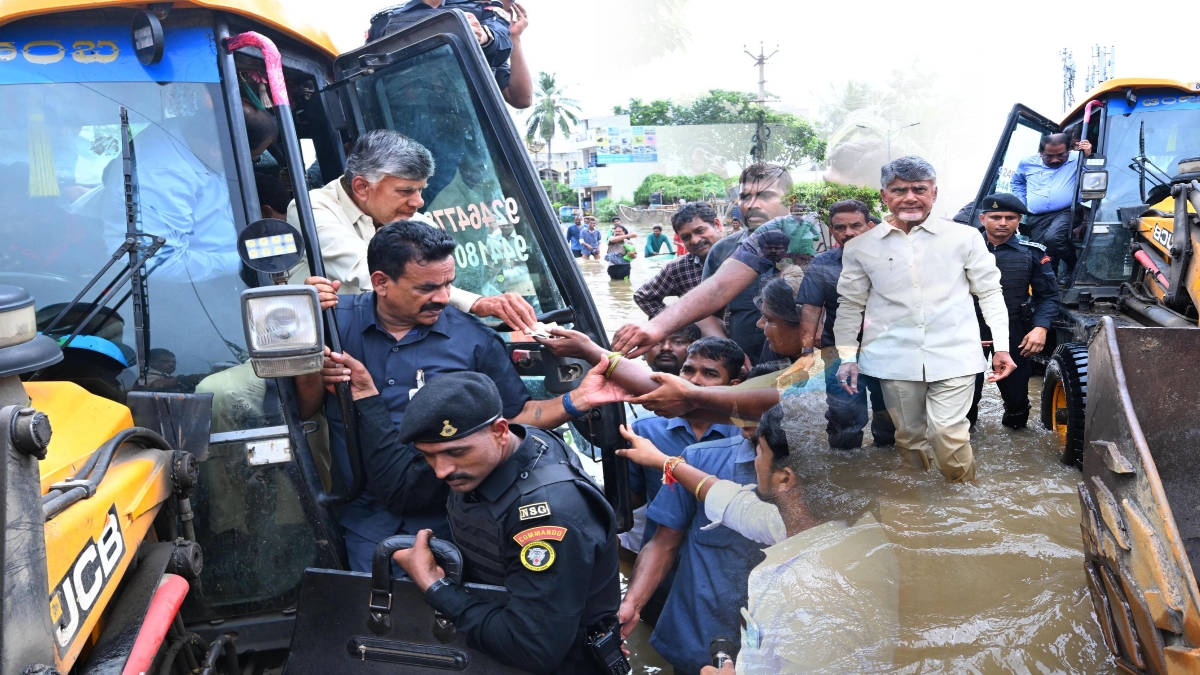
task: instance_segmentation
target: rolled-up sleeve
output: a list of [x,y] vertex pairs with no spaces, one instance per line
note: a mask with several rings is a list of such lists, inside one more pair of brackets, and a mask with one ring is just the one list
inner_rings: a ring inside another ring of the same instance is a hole
[[982,237],[971,237],[971,246],[965,268],[970,292],[978,298],[980,310],[991,332],[993,342],[997,349],[1009,345],[1008,315],[1000,282],[1001,276],[993,254],[989,252]]
[[755,493],[755,485],[741,485],[733,481],[721,479],[712,485],[705,497],[704,506],[705,514],[712,523],[701,528],[707,530],[723,525],[754,541],[765,544],[775,544],[786,540],[786,530],[778,508],[759,499]]
[[863,322],[863,318],[871,285],[871,281],[861,262],[851,249],[847,248],[843,255],[843,265],[837,286],[839,298],[837,314],[834,325],[835,342],[839,357],[843,362],[856,362],[859,348],[858,336]]

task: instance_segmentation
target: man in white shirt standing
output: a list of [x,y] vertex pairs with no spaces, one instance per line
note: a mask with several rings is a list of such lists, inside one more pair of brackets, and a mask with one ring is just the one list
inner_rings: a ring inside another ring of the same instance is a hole
[[[339,294],[356,294],[373,290],[367,260],[367,246],[378,228],[399,220],[411,220],[437,227],[428,217],[417,211],[425,205],[421,193],[436,168],[431,153],[419,143],[395,131],[375,130],[362,134],[346,159],[345,173],[322,188],[310,192],[310,199],[327,279],[340,282]],[[523,298],[513,292],[486,298],[457,287],[451,289],[450,306],[481,316],[497,317],[515,329],[529,330],[536,321],[535,309]],[[292,274],[292,280],[298,284],[311,275],[305,263]],[[300,228],[294,200],[288,207],[287,220]]]
[[[837,379],[850,394],[858,393],[858,372],[880,378],[885,402],[896,425],[896,447],[909,451],[914,467],[935,465],[949,481],[972,481],[976,474],[966,417],[972,399],[974,377],[987,368],[979,350],[980,336],[971,296],[975,295],[996,345],[1008,345],[1008,320],[995,259],[974,229],[929,217],[937,196],[936,171],[925,159],[908,155],[883,166],[881,198],[891,212],[886,222],[846,244],[838,290],[841,299],[833,333],[841,360]],[[993,354],[990,381],[999,381],[1017,368],[1006,350]],[[862,351],[857,337],[862,327]]]

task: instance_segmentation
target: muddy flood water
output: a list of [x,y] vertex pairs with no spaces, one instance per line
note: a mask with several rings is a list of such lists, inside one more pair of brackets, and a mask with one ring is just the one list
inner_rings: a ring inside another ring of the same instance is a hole
[[[1041,381],[1035,377],[1030,384],[1034,409],[1028,430],[1014,432],[1001,426],[1002,405],[995,386],[985,387],[978,428],[972,436],[978,479],[974,485],[948,484],[938,473],[917,473],[891,448],[865,447],[852,453],[829,450],[825,432],[823,381],[818,376],[800,394],[786,398],[789,442],[813,458],[802,477],[807,501],[819,519],[855,519],[868,511],[885,527],[900,564],[900,638],[896,648],[894,673],[1118,673],[1104,646],[1085,587],[1076,485],[1081,473],[1058,463],[1055,434],[1042,429],[1036,413]],[[671,258],[636,259],[630,281],[610,282],[603,261],[584,261],[580,264],[610,335],[626,321],[645,319],[632,300],[632,292]],[[673,671],[645,643],[650,628],[642,626],[631,638],[636,673],[669,673]],[[812,372],[821,373],[819,359]]]

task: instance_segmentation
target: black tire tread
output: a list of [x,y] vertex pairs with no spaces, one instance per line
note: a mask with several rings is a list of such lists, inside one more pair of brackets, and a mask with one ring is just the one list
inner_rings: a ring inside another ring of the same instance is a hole
[[1041,407],[1042,425],[1049,430],[1054,428],[1053,388],[1056,383],[1062,381],[1067,405],[1066,437],[1061,460],[1066,464],[1079,466],[1085,441],[1084,429],[1087,394],[1088,372],[1088,354],[1086,345],[1075,342],[1060,344],[1055,350],[1047,367],[1043,388]]

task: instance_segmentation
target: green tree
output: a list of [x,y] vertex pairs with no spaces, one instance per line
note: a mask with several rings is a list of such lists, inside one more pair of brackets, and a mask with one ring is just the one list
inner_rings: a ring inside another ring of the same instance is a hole
[[547,179],[542,179],[542,183],[547,196],[551,198],[552,203],[559,203],[572,206],[577,206],[579,198],[577,191],[569,185]]
[[634,193],[634,201],[638,204],[650,204],[650,194],[657,192],[662,193],[664,203],[672,203],[681,198],[688,202],[699,201],[712,197],[723,198],[726,194],[725,181],[715,173],[707,173],[696,176],[668,176],[661,174],[652,174],[646,177]]
[[[534,93],[534,103],[530,110],[526,138],[530,140],[537,138],[543,139],[546,144],[548,159],[552,157],[552,139],[558,129],[565,136],[569,135],[572,126],[578,122],[576,114],[581,109],[575,99],[564,96],[564,88],[556,84],[556,75],[552,73],[540,72],[538,86]],[[558,201],[557,186],[552,184],[552,201]],[[550,159],[547,166],[553,166]]]
[[856,199],[867,205],[873,214],[881,216],[884,211],[879,189],[870,187],[826,182],[796,182],[785,197],[785,201],[792,204],[798,203],[807,206],[811,210],[815,209],[819,220],[828,228],[829,222],[829,206],[836,202],[848,199]]
[[620,106],[614,106],[613,111],[615,115],[629,114],[632,126],[664,126],[674,124],[672,105],[668,100],[655,100],[646,105],[641,99],[631,98],[627,109]]
[[619,205],[634,205],[631,201],[624,199],[617,201],[607,198],[595,202],[593,214],[601,224],[609,224],[613,218],[620,217]]
[[771,153],[770,160],[791,169],[810,161],[821,161],[825,159],[826,145],[817,128],[809,121],[790,113],[778,112],[758,103],[753,93],[714,89],[684,105],[661,99],[646,103],[639,99],[630,99],[628,107],[614,106],[614,114],[629,114],[633,126],[698,125],[726,126],[704,130],[698,140],[720,150],[726,156],[746,163],[750,162],[749,144],[744,125],[757,125],[760,120],[767,125],[771,134],[769,142]]

